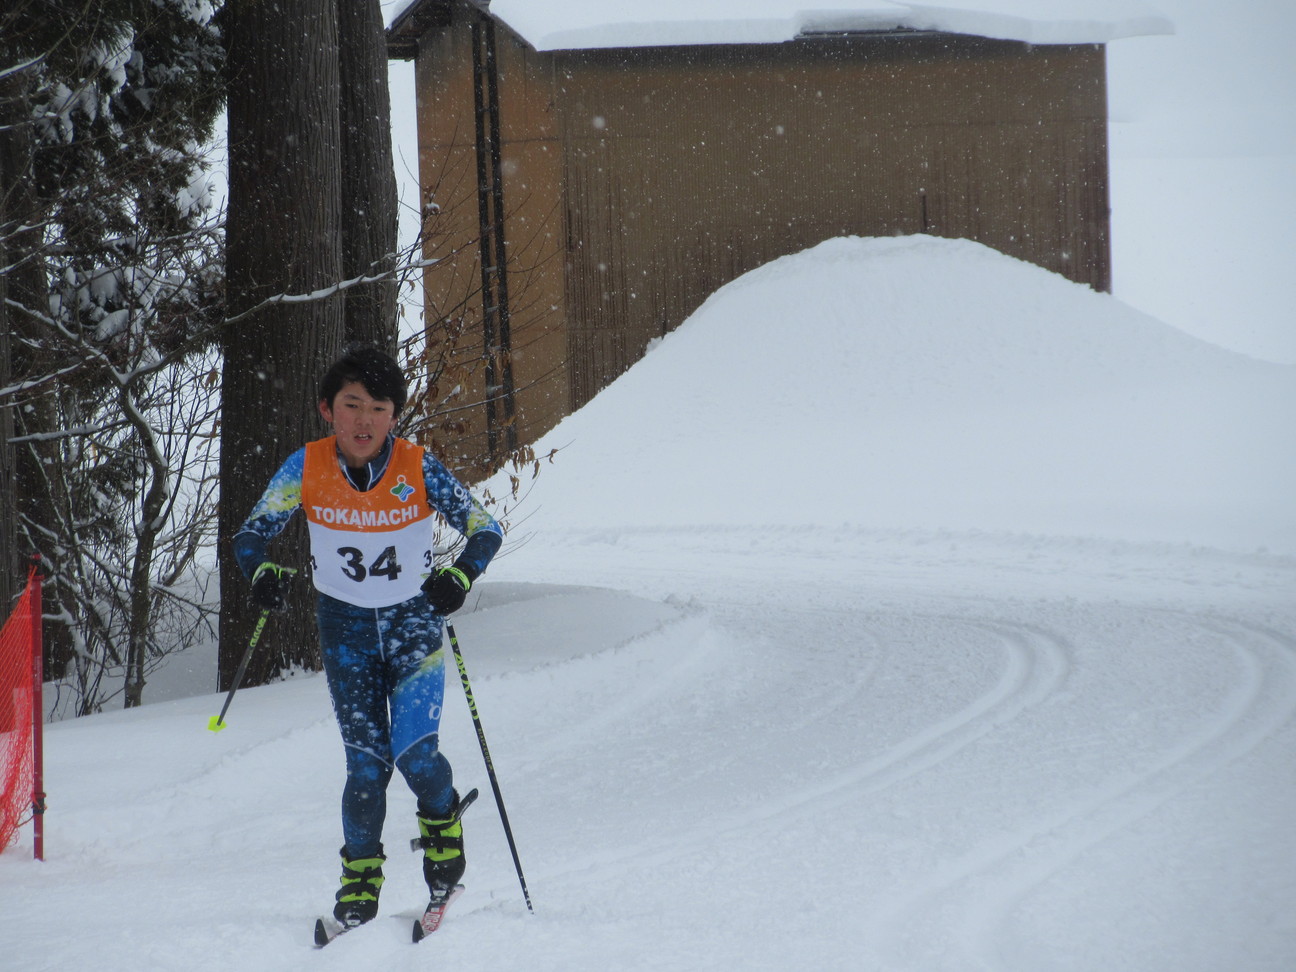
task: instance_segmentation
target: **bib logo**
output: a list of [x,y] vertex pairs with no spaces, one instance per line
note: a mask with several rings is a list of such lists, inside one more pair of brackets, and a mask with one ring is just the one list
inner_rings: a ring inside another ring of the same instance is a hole
[[398,477],[397,484],[390,489],[391,494],[395,495],[403,504],[415,490],[407,481],[404,475]]
[[355,509],[339,507],[324,507],[311,505],[312,521],[321,524],[346,528],[371,528],[398,527],[418,521],[420,511],[417,505],[408,505],[390,510]]

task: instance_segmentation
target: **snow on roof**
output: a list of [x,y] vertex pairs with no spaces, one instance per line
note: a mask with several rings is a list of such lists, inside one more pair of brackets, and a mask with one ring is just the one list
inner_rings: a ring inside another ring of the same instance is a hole
[[783,42],[804,34],[908,29],[941,31],[1042,44],[1103,43],[1124,37],[1174,32],[1167,17],[1139,0],[945,0],[941,3],[909,3],[886,0],[651,0],[491,0],[489,12],[538,50],[598,49],[619,47]]

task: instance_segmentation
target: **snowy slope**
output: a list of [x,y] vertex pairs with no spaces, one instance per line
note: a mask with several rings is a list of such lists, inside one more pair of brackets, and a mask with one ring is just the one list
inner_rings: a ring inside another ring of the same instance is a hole
[[1114,300],[971,242],[914,238],[834,240],[755,271],[721,290],[641,363],[599,396],[597,406],[566,420],[536,450],[563,449],[536,500],[544,511],[569,522],[655,525],[790,523],[1009,529],[1276,548],[1296,554],[1296,367],[1259,362],[1195,340]]
[[1214,0],[1167,0],[1160,6],[1175,19],[1175,36],[1134,38],[1108,47],[1114,286],[1117,297],[1189,332],[1265,359],[1296,363],[1296,276],[1289,272],[1290,256],[1296,249],[1296,113],[1289,108],[1296,96],[1296,63],[1287,40],[1296,28],[1296,3],[1250,4],[1244,16]]
[[[534,483],[508,544],[457,624],[537,913],[527,914],[489,795],[468,815],[469,890],[436,938],[413,947],[406,922],[385,918],[315,953],[309,931],[335,890],[343,758],[319,676],[239,693],[222,734],[204,728],[222,699],[210,694],[48,727],[47,863],[30,862],[27,843],[0,856],[5,965],[23,969],[186,970],[199,963],[246,970],[471,968],[504,972],[643,970],[1131,970],[1280,972],[1296,963],[1296,838],[1289,823],[1296,812],[1296,559],[1290,546],[1292,369],[1243,358],[1197,342],[1104,298],[969,243],[917,240],[835,240],[739,279],[550,438],[565,447]],[[384,915],[411,914],[422,898],[408,792],[392,784]],[[489,789],[465,706],[451,697],[443,739],[461,787]],[[738,333],[739,360],[721,367],[714,350]]]

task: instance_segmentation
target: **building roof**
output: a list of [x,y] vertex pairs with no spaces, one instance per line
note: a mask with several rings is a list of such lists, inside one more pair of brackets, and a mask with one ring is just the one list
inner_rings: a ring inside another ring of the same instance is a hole
[[[605,49],[627,47],[717,44],[778,43],[806,35],[901,30],[941,31],[1040,44],[1104,43],[1123,37],[1174,32],[1170,20],[1142,0],[943,0],[937,3],[911,3],[894,0],[632,0],[473,0],[537,50]],[[418,34],[444,17],[449,0],[406,0],[390,20],[391,55],[410,57]]]

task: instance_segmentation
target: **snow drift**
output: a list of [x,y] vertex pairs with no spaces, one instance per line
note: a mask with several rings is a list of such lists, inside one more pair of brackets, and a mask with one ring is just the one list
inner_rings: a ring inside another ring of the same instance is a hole
[[1022,530],[1296,551],[1296,367],[1258,361],[1202,342],[1090,289],[968,241],[911,237],[892,239],[837,239],[758,269],[721,289],[642,361],[543,439],[536,451],[561,450],[532,495],[545,524],[845,524],[862,526]]

